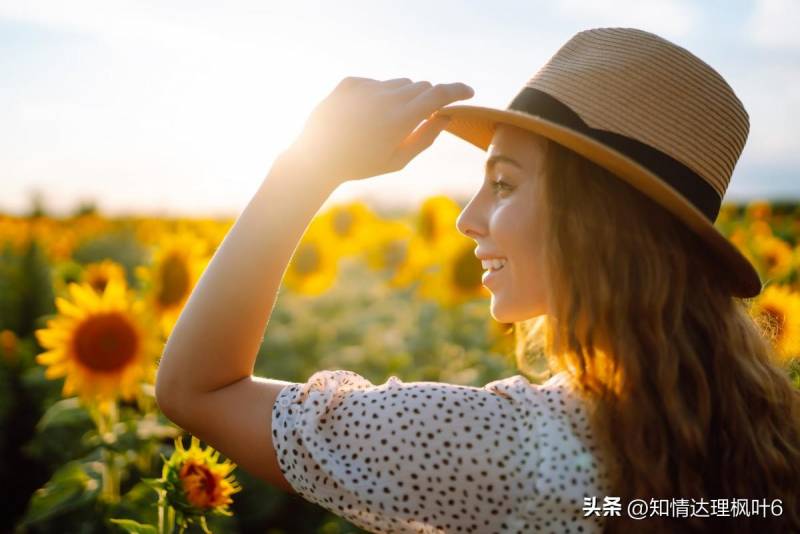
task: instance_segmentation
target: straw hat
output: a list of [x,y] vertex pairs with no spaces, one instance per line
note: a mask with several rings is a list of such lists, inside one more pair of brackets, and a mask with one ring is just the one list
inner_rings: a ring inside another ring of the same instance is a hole
[[505,110],[466,105],[445,106],[433,114],[451,117],[446,130],[484,150],[488,149],[497,123],[511,124],[551,139],[612,172],[667,209],[703,238],[719,261],[719,269],[729,271],[735,283],[733,295],[749,298],[760,293],[762,285],[755,268],[741,252],[714,227],[724,194],[749,132],[749,116],[743,105],[720,74],[689,51],[652,33],[630,28],[599,28],[579,32],[566,42],[526,84]]

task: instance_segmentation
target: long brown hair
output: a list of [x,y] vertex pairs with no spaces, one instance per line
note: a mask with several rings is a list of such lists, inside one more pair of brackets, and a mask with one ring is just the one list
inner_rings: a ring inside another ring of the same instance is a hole
[[[579,391],[594,399],[591,421],[606,457],[614,459],[611,475],[614,496],[621,496],[622,517],[607,517],[605,533],[646,530],[650,532],[800,532],[800,392],[791,383],[787,372],[777,362],[773,347],[748,311],[750,301],[730,295],[724,266],[716,265],[701,240],[673,215],[614,174],[558,144],[547,140],[543,178],[537,182],[537,196],[549,307],[547,315],[516,324],[518,358],[539,346],[552,372],[567,371]],[[640,522],[627,517],[624,504],[633,499],[704,499],[710,513],[710,499],[781,499],[782,515],[774,517],[769,509],[756,517],[700,518],[651,517]]]

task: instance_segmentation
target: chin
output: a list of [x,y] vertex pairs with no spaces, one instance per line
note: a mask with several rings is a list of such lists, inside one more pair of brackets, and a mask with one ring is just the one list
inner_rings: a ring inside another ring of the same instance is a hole
[[545,314],[545,311],[539,311],[538,307],[527,309],[511,309],[502,305],[502,300],[493,295],[492,298],[490,312],[492,317],[498,322],[507,323],[522,322]]

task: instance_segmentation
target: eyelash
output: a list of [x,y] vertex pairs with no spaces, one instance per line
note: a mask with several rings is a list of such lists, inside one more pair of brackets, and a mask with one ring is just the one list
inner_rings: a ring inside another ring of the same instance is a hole
[[499,180],[493,181],[491,183],[492,191],[497,192],[500,187],[504,188],[506,190],[510,190],[511,188],[512,187],[501,179],[497,179]]

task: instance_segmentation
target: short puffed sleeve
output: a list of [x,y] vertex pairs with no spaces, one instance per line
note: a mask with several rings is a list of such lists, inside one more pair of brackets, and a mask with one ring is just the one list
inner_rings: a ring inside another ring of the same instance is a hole
[[524,389],[531,385],[519,375],[478,387],[435,382],[403,382],[394,376],[378,386],[353,371],[327,370],[314,373],[307,382],[287,385],[275,401],[272,412],[272,439],[283,476],[300,496],[371,532],[481,532],[525,532],[525,504],[535,490],[532,416]]

